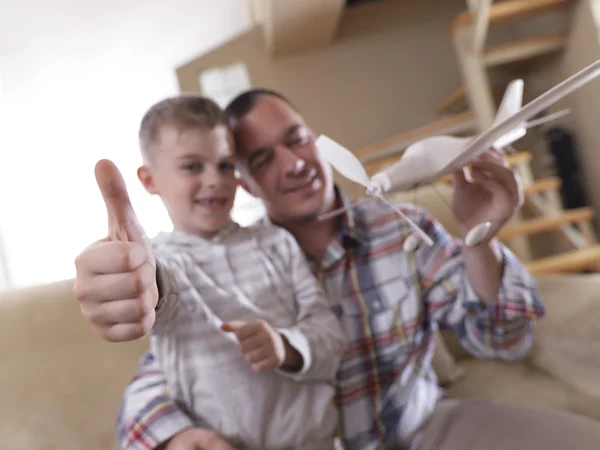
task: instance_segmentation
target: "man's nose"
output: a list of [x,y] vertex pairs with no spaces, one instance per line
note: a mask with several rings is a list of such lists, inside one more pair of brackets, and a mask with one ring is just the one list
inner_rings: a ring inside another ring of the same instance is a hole
[[305,170],[306,166],[305,160],[301,158],[294,152],[286,148],[278,148],[278,161],[280,166],[283,170],[286,175],[292,176],[297,175],[301,173]]

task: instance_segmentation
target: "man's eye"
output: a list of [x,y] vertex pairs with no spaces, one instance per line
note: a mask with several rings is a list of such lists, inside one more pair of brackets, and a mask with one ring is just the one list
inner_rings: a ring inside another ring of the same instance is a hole
[[250,170],[254,171],[262,168],[270,162],[273,158],[273,151],[266,152],[265,151],[254,157],[251,161],[249,166]]
[[309,142],[310,138],[310,135],[306,132],[299,132],[299,133],[293,136],[291,136],[287,143],[287,147],[290,148],[296,148],[305,145]]

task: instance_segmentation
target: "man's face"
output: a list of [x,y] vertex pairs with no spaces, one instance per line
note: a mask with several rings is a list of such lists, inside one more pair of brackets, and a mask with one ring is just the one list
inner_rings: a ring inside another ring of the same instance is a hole
[[312,220],[333,206],[334,193],[331,167],[320,159],[313,132],[306,125],[302,117],[284,101],[276,97],[266,95],[238,124],[238,152],[245,172],[244,177],[247,183],[249,191],[262,199],[270,216],[275,220]]

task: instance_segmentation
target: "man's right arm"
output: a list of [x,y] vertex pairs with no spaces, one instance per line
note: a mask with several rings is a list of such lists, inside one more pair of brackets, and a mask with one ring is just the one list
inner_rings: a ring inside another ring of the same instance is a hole
[[142,358],[140,367],[125,390],[117,421],[117,449],[122,450],[148,450],[161,448],[170,439],[180,432],[194,426],[192,420],[181,409],[169,395],[166,380],[155,356],[149,350]]

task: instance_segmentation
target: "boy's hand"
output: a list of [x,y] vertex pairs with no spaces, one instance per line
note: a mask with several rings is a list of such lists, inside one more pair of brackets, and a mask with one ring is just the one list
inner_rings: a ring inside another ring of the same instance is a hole
[[156,280],[156,264],[150,243],[138,221],[130,202],[125,183],[118,169],[110,160],[100,160],[95,167],[96,179],[107,208],[108,218],[108,236],[86,248],[75,260],[76,274],[74,293],[79,302],[83,315],[105,340],[113,342],[134,340],[143,336],[152,328],[155,318],[155,309],[158,299],[158,290]]
[[278,368],[282,368],[295,371],[300,370],[303,364],[303,357],[289,343],[286,338],[272,328],[269,324],[264,321],[245,322],[241,321],[226,322],[222,326],[222,331],[235,333],[240,345],[240,350],[255,372],[261,372]]

